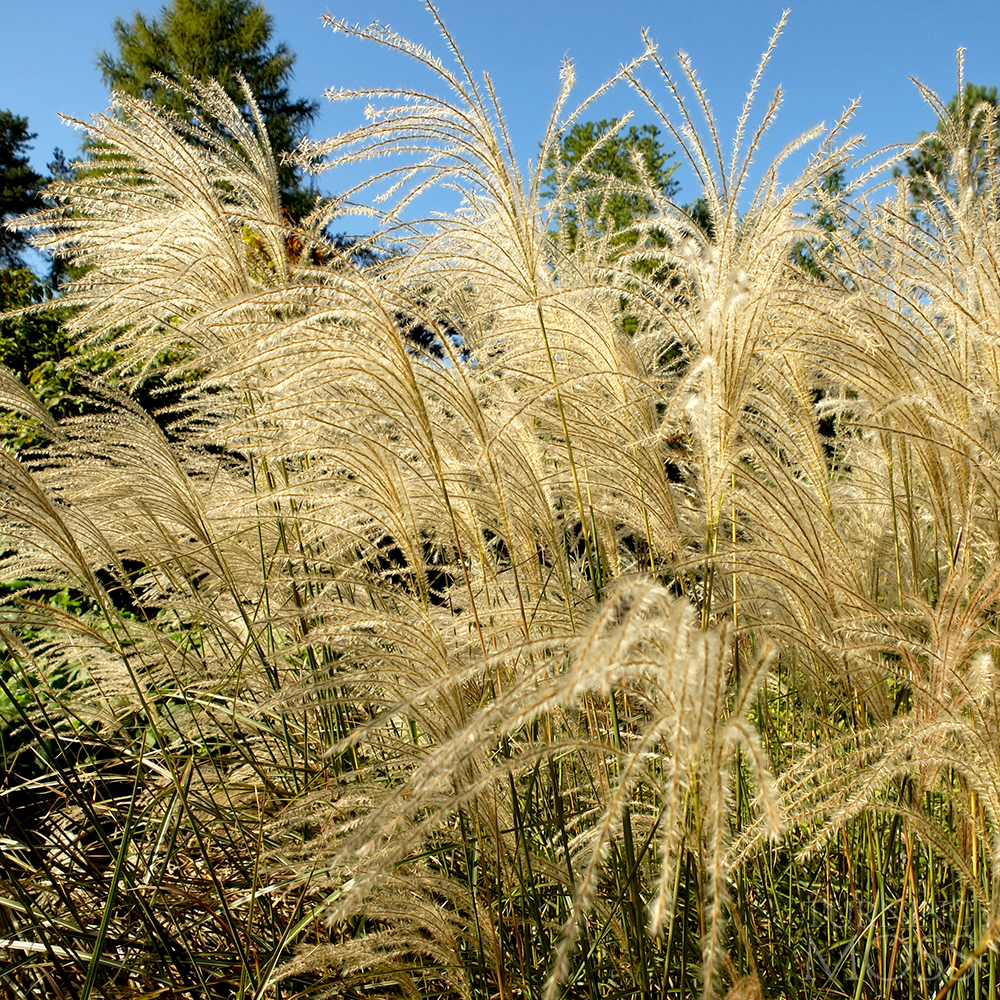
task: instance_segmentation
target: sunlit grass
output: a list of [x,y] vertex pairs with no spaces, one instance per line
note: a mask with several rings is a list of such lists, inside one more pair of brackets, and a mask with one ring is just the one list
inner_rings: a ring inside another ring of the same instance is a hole
[[[116,367],[88,390],[85,415],[56,424],[13,377],[0,375],[4,406],[43,427],[49,444],[32,455],[1,453],[6,579],[19,581],[0,608],[3,804],[0,856],[0,982],[12,997],[732,997],[993,997],[1000,797],[997,631],[1000,280],[995,142],[970,166],[971,122],[953,129],[951,178],[916,212],[904,178],[878,188],[885,162],[855,164],[847,120],[794,141],[749,191],[750,164],[779,101],[749,128],[770,44],[730,147],[721,140],[700,83],[685,60],[675,81],[653,45],[622,71],[703,182],[711,235],[649,186],[640,193],[656,210],[629,238],[559,231],[568,176],[543,200],[545,166],[570,121],[572,67],[532,172],[519,171],[490,82],[469,72],[443,27],[448,64],[386,30],[336,25],[421,61],[448,93],[370,92],[367,124],[299,152],[310,163],[371,163],[373,179],[333,212],[370,211],[391,254],[346,255],[324,236],[330,213],[291,227],[280,212],[275,164],[258,118],[247,122],[217,86],[191,85],[192,125],[128,97],[89,127],[99,159],[53,189],[39,245],[71,259],[83,274],[67,294],[81,351],[115,349]],[[406,213],[427,184],[460,190],[462,212],[416,226]],[[801,176],[779,184],[779,164],[802,144],[812,150]],[[833,240],[807,209],[819,197],[840,222]],[[165,403],[154,413],[135,403],[154,378]],[[995,137],[995,111],[981,108],[974,126]],[[822,182],[839,169],[855,179],[837,191]]]

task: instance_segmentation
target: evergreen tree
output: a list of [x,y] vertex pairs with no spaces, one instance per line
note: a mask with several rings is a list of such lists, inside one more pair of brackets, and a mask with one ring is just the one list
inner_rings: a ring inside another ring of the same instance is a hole
[[[28,118],[14,115],[10,110],[0,110],[0,221],[27,213],[39,206],[37,191],[43,181],[43,177],[30,168],[28,153],[31,141],[37,134],[29,132]],[[0,268],[19,268],[24,266],[22,253],[27,244],[25,233],[9,231],[0,225]]]
[[995,116],[1000,105],[997,88],[967,82],[960,96],[956,93],[939,119],[936,133],[922,133],[926,138],[921,147],[905,158],[906,173],[912,178],[911,194],[916,205],[920,205],[935,200],[938,191],[953,195],[951,174],[955,165],[948,150],[955,147],[954,141],[949,144],[948,139],[961,136],[961,146],[968,151],[969,181],[977,190],[984,184],[989,155],[998,156],[998,151],[994,148],[991,153],[987,141],[990,130],[984,127],[990,116]]
[[845,188],[845,168],[838,168],[831,171],[822,178],[815,190],[816,197],[811,206],[813,221],[822,234],[813,239],[796,243],[792,252],[793,260],[815,277],[825,281],[825,262],[836,260],[837,248],[836,235],[843,221],[833,207]]
[[[29,387],[42,404],[60,418],[80,411],[80,403],[72,398],[80,378],[60,364],[76,350],[64,326],[66,310],[60,308],[54,291],[67,267],[54,261],[46,281],[27,266],[23,254],[29,243],[26,232],[0,227],[0,363]],[[40,191],[49,178],[31,169],[28,156],[29,144],[36,134],[30,132],[28,118],[0,109],[0,213],[3,219],[14,218],[42,207]],[[15,450],[39,443],[39,425],[0,409],[0,441]],[[72,171],[61,150],[56,149],[47,168],[51,177],[65,179]],[[92,373],[107,365],[107,358],[95,355],[89,366]]]
[[672,178],[677,165],[670,162],[674,154],[664,149],[656,125],[646,124],[614,132],[619,119],[575,123],[562,138],[558,165],[554,160],[549,163],[546,184],[549,195],[555,195],[560,185],[577,169],[563,193],[569,204],[565,217],[571,246],[582,224],[595,235],[628,229],[633,222],[646,216],[653,210],[653,203],[640,192],[646,182],[659,194],[668,199],[677,193],[680,185]]
[[[116,17],[114,24],[117,53],[100,52],[97,62],[106,83],[117,91],[147,99],[184,115],[184,99],[154,76],[181,81],[186,76],[202,81],[213,77],[240,106],[246,103],[237,77],[242,76],[250,87],[264,119],[273,148],[278,152],[292,149],[318,111],[317,102],[291,99],[288,85],[296,55],[282,42],[271,48],[273,19],[262,4],[244,0],[170,0],[156,17],[148,19],[137,11],[130,22]],[[313,207],[316,193],[303,184],[301,173],[285,163],[278,166],[284,207],[294,216],[300,216]]]

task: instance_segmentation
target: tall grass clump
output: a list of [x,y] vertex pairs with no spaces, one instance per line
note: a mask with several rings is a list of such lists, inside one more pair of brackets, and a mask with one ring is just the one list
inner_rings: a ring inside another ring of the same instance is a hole
[[[45,441],[33,454],[0,451],[6,589],[0,615],[4,781],[0,860],[0,982],[12,997],[672,997],[992,996],[996,989],[998,746],[996,399],[1000,399],[996,117],[987,105],[959,118],[924,90],[944,129],[952,173],[916,205],[904,177],[884,184],[891,155],[857,161],[845,118],[790,142],[769,167],[750,170],[781,97],[751,126],[772,37],[726,153],[702,85],[684,56],[676,79],[651,42],[608,83],[628,82],[686,156],[703,189],[710,232],[648,184],[606,183],[656,207],[627,234],[563,226],[582,162],[545,182],[564,130],[580,119],[569,63],[535,168],[518,167],[490,78],[470,71],[432,6],[449,62],[382,27],[330,26],[418,61],[434,83],[427,91],[332,91],[369,102],[362,126],[297,152],[315,170],[368,164],[371,174],[331,206],[293,225],[280,211],[276,165],[250,93],[247,119],[215,83],[185,83],[186,119],[125,95],[87,127],[93,153],[24,225],[79,275],[65,296],[79,353],[110,352],[114,367],[87,385],[79,417],[55,422],[10,373],[0,373],[2,402]],[[327,237],[328,226],[354,214],[371,218],[375,235],[347,249]],[[434,186],[452,191],[461,206],[430,220],[413,219],[414,200]],[[805,147],[802,172],[785,183],[778,169]],[[832,236],[806,207],[818,199],[837,224]]]

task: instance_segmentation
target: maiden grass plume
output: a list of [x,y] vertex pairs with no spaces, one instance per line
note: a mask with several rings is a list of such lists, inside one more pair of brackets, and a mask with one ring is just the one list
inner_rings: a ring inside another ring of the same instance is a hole
[[[190,119],[125,95],[87,127],[93,158],[48,190],[49,208],[19,223],[79,275],[64,296],[79,353],[113,351],[114,368],[86,386],[83,415],[57,423],[12,374],[0,372],[3,407],[36,425],[47,443],[32,454],[0,451],[6,591],[0,614],[4,810],[0,816],[0,991],[13,997],[526,997],[985,997],[996,996],[1000,794],[1000,582],[1000,267],[996,109],[987,104],[957,116],[921,86],[942,127],[952,175],[915,205],[906,176],[886,181],[895,152],[859,158],[845,118],[790,142],[771,166],[750,168],[781,101],[777,91],[756,126],[751,112],[780,24],[760,64],[730,148],[686,56],[674,76],[651,40],[609,83],[628,83],[698,177],[712,230],[706,232],[647,178],[605,185],[653,207],[629,235],[564,224],[587,159],[553,173],[561,137],[589,108],[573,104],[570,64],[535,167],[518,168],[490,78],[472,73],[433,7],[447,61],[380,26],[329,25],[422,63],[437,90],[328,93],[369,102],[362,126],[296,153],[310,170],[368,163],[369,179],[295,225],[281,213],[276,163],[250,92],[247,119],[217,83],[182,87]],[[461,208],[428,221],[413,217],[418,195],[435,186],[458,192]],[[376,234],[346,249],[326,235],[349,215],[366,216]],[[798,149],[809,150],[799,176],[779,182],[779,167]],[[832,232],[805,207],[819,199]]]

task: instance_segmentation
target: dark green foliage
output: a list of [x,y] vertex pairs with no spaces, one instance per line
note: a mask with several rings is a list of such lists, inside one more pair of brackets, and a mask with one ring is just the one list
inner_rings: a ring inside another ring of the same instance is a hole
[[[80,269],[71,265],[66,259],[53,257],[50,261],[47,281],[57,293],[65,283],[79,274]],[[46,166],[49,173],[49,180],[56,182],[67,182],[72,179],[74,171],[73,165],[68,161],[64,152],[61,148],[56,147],[53,151],[53,158]]]
[[[43,178],[30,167],[28,152],[31,140],[37,135],[28,131],[28,119],[14,114],[9,110],[0,110],[0,224],[3,220],[30,212],[40,206],[37,193]],[[27,244],[24,232],[12,232],[0,226],[0,267],[23,267],[22,253]]]
[[[72,376],[57,370],[58,363],[72,351],[58,309],[53,309],[0,318],[0,363],[15,373],[56,416],[70,415],[64,404],[73,387]],[[28,119],[0,110],[0,214],[3,220],[25,214],[41,207],[39,191],[45,179],[30,167],[27,152],[35,135],[28,131]],[[23,253],[28,245],[27,232],[0,228],[0,310],[2,314],[39,305],[51,297],[52,291],[25,264]],[[0,432],[9,446],[18,449],[35,442],[38,428],[0,415]],[[69,169],[61,152],[56,149],[50,170],[66,173]]]
[[[27,385],[42,403],[58,417],[72,415],[79,403],[70,399],[79,377],[59,367],[59,363],[74,353],[73,345],[63,326],[62,310],[53,302],[52,307],[39,311],[0,318],[0,363],[7,367]],[[28,269],[8,269],[0,273],[0,312],[19,310],[48,301],[52,292]],[[7,445],[17,449],[36,443],[38,428],[29,425],[7,426],[0,425]]]
[[[960,102],[958,93],[948,102],[947,111],[950,121],[940,119],[935,133],[923,133],[927,140],[904,160],[907,175],[911,178],[911,195],[917,206],[935,200],[940,190],[955,195],[949,175],[954,167],[953,157],[949,154],[945,136],[953,129],[968,130],[968,151],[971,169],[970,178],[977,189],[983,184],[989,151],[987,143],[988,130],[983,129],[989,115],[996,112],[999,103],[997,88],[967,82],[962,93]],[[997,156],[995,147],[991,155]]]
[[685,211],[696,224],[707,234],[712,238],[714,235],[714,224],[712,220],[709,205],[705,197],[700,196],[692,202],[684,207]]
[[575,242],[581,221],[593,236],[626,230],[636,221],[649,215],[655,208],[653,201],[641,192],[647,184],[660,198],[669,199],[680,189],[673,177],[677,164],[670,162],[675,154],[664,149],[657,126],[649,124],[618,129],[619,119],[575,123],[561,139],[560,163],[551,162],[545,181],[548,194],[552,196],[564,185],[567,204],[565,223],[571,245]]
[[[147,99],[185,115],[184,97],[156,78],[156,74],[182,83],[185,76],[201,81],[214,77],[240,107],[247,107],[238,77],[242,76],[251,89],[263,117],[274,149],[280,152],[293,149],[318,110],[318,102],[291,99],[288,86],[296,55],[282,42],[270,48],[274,20],[262,4],[243,0],[172,0],[161,9],[160,16],[148,19],[137,11],[130,22],[116,17],[114,24],[117,53],[99,52],[97,62],[106,83],[118,91]],[[278,166],[283,206],[296,218],[312,209],[317,194],[303,185],[301,173],[287,164]]]
[[812,218],[814,223],[822,233],[809,242],[804,241],[797,243],[793,250],[793,260],[815,277],[824,278],[824,264],[835,258],[836,248],[834,236],[840,224],[832,208],[845,188],[845,171],[841,168],[832,171],[825,176],[816,191],[816,199],[811,206]]
[[[78,354],[76,344],[64,325],[71,311],[60,305],[51,285],[39,279],[32,271],[23,268],[0,271],[0,342],[0,364],[9,369],[58,420],[92,411],[92,401],[86,389],[86,380],[106,372],[113,362],[113,353],[102,350],[92,350],[84,357]],[[0,411],[0,436],[7,447],[16,451],[40,446],[45,439],[43,431],[36,421]]]

